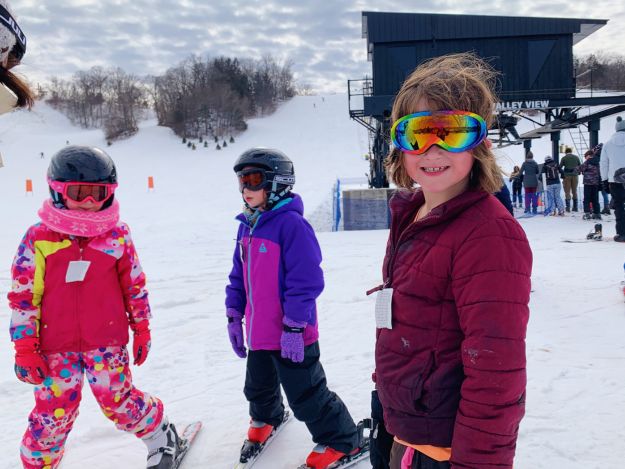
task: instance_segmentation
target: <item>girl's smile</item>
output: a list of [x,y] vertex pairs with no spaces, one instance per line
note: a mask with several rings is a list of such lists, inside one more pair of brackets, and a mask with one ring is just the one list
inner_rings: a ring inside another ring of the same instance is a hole
[[446,170],[450,167],[448,166],[443,166],[433,167],[427,166],[423,166],[419,168],[428,176],[436,176],[440,175]]

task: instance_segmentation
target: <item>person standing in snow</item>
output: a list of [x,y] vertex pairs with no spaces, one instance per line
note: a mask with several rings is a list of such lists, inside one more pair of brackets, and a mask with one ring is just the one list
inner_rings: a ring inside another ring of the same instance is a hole
[[[303,203],[300,196],[291,192],[295,179],[293,162],[278,149],[253,148],[241,154],[234,165],[245,208],[237,218],[240,222],[225,302],[229,336],[234,352],[241,358],[248,357],[244,393],[249,403],[251,422],[248,432],[248,441],[263,445],[283,420],[285,409],[280,389],[281,384],[295,417],[306,424],[317,446],[307,457],[306,466],[316,469],[325,469],[348,454],[359,451],[359,436],[356,426],[342,400],[327,387],[325,374],[320,362],[320,355],[316,300],[324,286],[320,249],[313,229],[303,217]],[[247,354],[243,336],[244,319],[248,349]]]
[[513,207],[516,208],[517,206],[517,199],[518,201],[518,207],[523,209],[523,202],[521,194],[522,190],[522,184],[523,178],[519,166],[515,166],[510,176],[509,180],[512,184],[512,197]]
[[564,205],[560,194],[561,188],[560,179],[562,174],[558,166],[551,155],[546,156],[540,173],[546,174],[546,197],[547,201],[544,216],[555,215],[564,216]]
[[137,389],[133,384],[126,345],[129,340],[129,327],[133,332],[132,352],[135,365],[140,366],[147,358],[151,343],[149,320],[151,316],[144,275],[127,225],[119,221],[119,205],[113,196],[117,185],[117,172],[112,159],[102,150],[93,147],[67,146],[53,156],[48,169],[48,180],[51,196],[39,211],[40,222],[30,227],[20,244],[12,266],[12,288],[8,295],[12,315],[10,333],[15,349],[15,372],[19,380],[34,385],[35,406],[30,414],[28,426],[22,440],[20,455],[24,469],[57,468],[63,455],[65,444],[78,413],[85,373],[94,396],[106,416],[121,430],[132,433],[144,441],[149,452],[147,465],[149,469],[170,469],[180,441],[173,426],[164,415],[163,404],[159,399]]
[[[563,176],[562,176],[565,195],[566,212],[578,212],[578,198],[577,194],[579,174],[578,168],[582,164],[578,156],[572,153],[572,149],[566,146],[565,155],[560,161],[559,167],[563,169]],[[571,197],[573,201],[572,209],[571,206]]]
[[584,155],[585,161],[580,167],[580,173],[583,174],[584,198],[583,204],[584,206],[584,214],[583,218],[588,220],[591,219],[601,220],[599,200],[598,194],[601,183],[601,179],[599,169],[599,158],[592,150],[588,150]]
[[625,163],[625,121],[619,116],[616,120],[615,128],[616,132],[603,146],[601,151],[600,166],[600,173],[604,190],[611,194],[614,204],[614,210],[616,221],[616,234],[613,239],[618,242],[625,242],[625,187],[624,183]]
[[20,63],[26,51],[26,37],[19,27],[7,0],[0,0],[0,114],[6,113],[18,108],[31,108],[34,103],[34,95],[28,84],[14,74],[11,70]]
[[514,216],[513,206],[511,200],[509,189],[508,189],[506,185],[503,181],[499,191],[493,193],[493,196],[496,197],[509,212],[510,214]]
[[386,427],[395,438],[390,457],[390,469],[512,468],[519,425],[524,414],[526,379],[525,333],[529,315],[530,279],[533,256],[523,228],[492,195],[501,185],[501,172],[486,136],[495,102],[493,90],[495,72],[476,55],[465,53],[434,58],[418,66],[401,87],[393,103],[391,136],[394,146],[387,160],[388,177],[400,188],[390,201],[391,227],[382,271],[384,283],[377,288],[376,319],[375,380]]
[[[604,187],[600,179],[599,187],[599,191],[601,194],[603,201],[603,208],[600,214],[611,215],[610,208],[610,204],[609,195],[604,188]],[[600,143],[591,149],[596,157],[597,157],[600,165],[601,154],[603,143]]]
[[534,160],[532,152],[528,151],[526,158],[520,169],[520,174],[523,181],[525,196],[525,208],[524,213],[529,214],[530,210],[535,215],[537,212],[538,199],[537,192],[539,180],[539,173],[540,173],[538,165]]

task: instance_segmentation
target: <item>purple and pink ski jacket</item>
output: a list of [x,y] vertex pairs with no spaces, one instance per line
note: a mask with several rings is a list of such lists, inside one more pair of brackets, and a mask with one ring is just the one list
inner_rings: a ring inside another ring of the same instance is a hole
[[250,350],[279,350],[284,316],[295,322],[307,323],[304,334],[305,345],[309,345],[318,340],[316,300],[324,288],[323,274],[320,264],[322,259],[320,249],[313,229],[303,217],[303,203],[300,196],[292,193],[292,198],[281,202],[273,210],[262,213],[252,228],[242,213],[237,218],[240,222],[233,259],[233,266],[226,289],[226,308],[232,308],[245,315],[247,343]]

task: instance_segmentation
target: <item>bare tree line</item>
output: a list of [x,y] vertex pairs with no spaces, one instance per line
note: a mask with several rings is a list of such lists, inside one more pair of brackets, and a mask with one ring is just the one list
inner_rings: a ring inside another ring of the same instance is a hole
[[120,68],[108,69],[97,67],[75,73],[70,79],[65,80],[53,77],[43,91],[43,97],[48,103],[68,116],[73,124],[86,128],[103,128],[108,141],[130,136],[137,132],[139,122],[151,107],[155,112],[159,125],[171,127],[177,135],[184,137],[219,137],[239,132],[247,128],[246,118],[272,113],[280,102],[295,96],[295,86],[290,61],[280,63],[268,55],[259,60],[243,60],[225,57],[203,59],[197,56],[191,56],[160,76],[142,78],[127,73]]
[[600,52],[596,54],[591,54],[579,57],[575,57],[575,64],[578,88],[589,88],[613,91],[625,91],[625,56],[618,54],[606,54]]
[[127,73],[120,68],[106,69],[99,67],[94,67],[87,71],[80,71],[75,73],[71,79],[63,80],[56,77],[51,78],[50,82],[43,90],[43,98],[51,105],[65,114],[73,124],[86,128],[104,128],[106,139],[111,140],[127,137],[137,132],[138,128],[138,122],[144,115],[149,105],[146,85],[137,77]]

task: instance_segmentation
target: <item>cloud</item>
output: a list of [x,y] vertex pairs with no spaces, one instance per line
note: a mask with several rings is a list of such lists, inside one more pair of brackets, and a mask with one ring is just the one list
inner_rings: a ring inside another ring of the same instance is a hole
[[[322,91],[345,91],[347,78],[360,78],[371,74],[371,65],[366,59],[366,44],[361,35],[361,11],[408,12],[406,2],[391,0],[334,0],[307,2],[296,0],[267,1],[239,0],[211,0],[210,4],[200,0],[66,0],[12,0],[12,6],[29,41],[27,54],[21,71],[35,81],[54,75],[65,76],[94,65],[118,67],[135,74],[160,74],[192,54],[203,56],[237,56],[241,58],[259,58],[268,53],[282,60],[291,59],[297,79]],[[621,53],[622,31],[625,25],[625,3],[619,0],[584,2],[527,0],[521,3],[504,0],[474,0],[469,11],[464,11],[456,0],[439,0],[420,8],[419,12],[568,17],[577,18],[610,19],[608,24],[575,47],[575,53],[582,54],[599,51]]]

